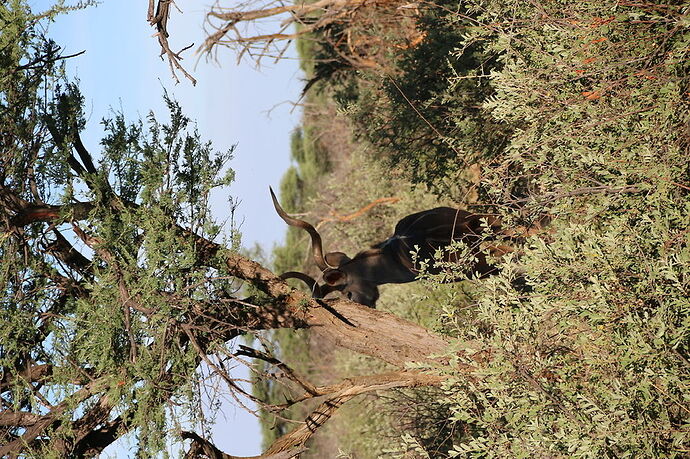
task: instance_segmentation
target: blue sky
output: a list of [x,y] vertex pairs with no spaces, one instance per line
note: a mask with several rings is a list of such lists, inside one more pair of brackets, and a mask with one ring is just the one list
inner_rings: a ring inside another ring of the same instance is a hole
[[[269,184],[276,188],[289,163],[289,139],[291,131],[298,125],[300,113],[288,102],[297,100],[303,84],[294,51],[287,54],[288,58],[276,64],[266,62],[259,71],[252,62],[236,63],[236,58],[229,50],[218,53],[219,63],[210,63],[193,53],[205,36],[202,28],[206,9],[210,3],[181,0],[175,2],[182,14],[173,8],[169,24],[171,48],[177,50],[194,43],[194,47],[185,53],[184,65],[197,80],[195,87],[180,74],[180,84],[175,84],[166,61],[160,60],[158,43],[146,19],[148,2],[141,0],[104,0],[100,5],[59,17],[49,28],[49,35],[70,54],[85,50],[85,54],[67,61],[68,73],[80,79],[80,87],[86,101],[87,127],[83,140],[90,151],[97,153],[102,132],[100,121],[113,108],[121,110],[129,120],[145,117],[151,109],[162,117],[166,112],[162,100],[163,86],[179,101],[188,116],[196,121],[202,138],[212,141],[216,149],[225,150],[236,143],[235,158],[230,165],[236,172],[237,182],[226,192],[241,202],[236,219],[242,222],[243,245],[250,247],[256,242],[269,251],[273,243],[282,239],[285,231],[284,223],[274,213],[268,191]],[[227,401],[214,432],[213,440],[219,448],[232,455],[259,455],[260,436],[256,419]],[[221,222],[227,214],[227,196],[221,193],[214,197],[213,208]],[[129,453],[126,444],[105,450],[108,457],[127,457]],[[45,0],[28,0],[34,11],[40,11],[52,2]],[[240,371],[238,377],[247,376]]]

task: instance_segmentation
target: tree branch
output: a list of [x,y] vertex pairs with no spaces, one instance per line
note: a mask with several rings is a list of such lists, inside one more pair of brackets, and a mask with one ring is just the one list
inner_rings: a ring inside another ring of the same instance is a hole
[[181,53],[195,45],[193,43],[176,53],[171,50],[168,40],[169,36],[167,29],[167,23],[169,18],[170,6],[173,3],[172,0],[158,0],[155,15],[153,12],[153,0],[149,0],[149,6],[147,18],[150,25],[156,28],[155,36],[157,37],[161,50],[160,56],[167,55],[172,75],[176,82],[179,83],[179,80],[175,72],[176,69],[182,72],[185,77],[190,80],[193,85],[196,85],[196,79],[191,76],[181,64],[180,61],[183,60]]
[[298,384],[300,386],[311,396],[316,396],[320,395],[318,388],[305,379],[305,378],[298,375],[285,363],[265,353],[243,345],[240,345],[240,349],[235,354],[262,360],[275,366],[283,372],[287,378]]
[[67,409],[78,404],[107,387],[107,381],[111,378],[106,378],[108,377],[92,381],[77,391],[67,399],[59,404],[52,407],[50,411],[39,419],[32,425],[19,437],[11,441],[4,445],[0,445],[0,457],[19,455],[29,445],[33,444],[43,434],[45,430],[54,425],[60,423],[60,418]]
[[257,456],[245,457],[232,456],[223,452],[210,442],[193,432],[183,431],[181,437],[192,441],[192,446],[185,456],[187,459],[198,458],[202,456],[213,459],[290,459],[297,456],[301,453],[308,449],[304,447],[294,448],[287,451],[279,452],[275,454],[270,454]]
[[441,376],[413,371],[399,371],[381,374],[350,378],[339,384],[321,389],[329,391],[334,394],[312,411],[303,425],[277,439],[264,454],[269,455],[302,447],[321,426],[330,419],[340,406],[357,395],[373,391],[404,387],[414,387],[438,385],[445,379]]
[[[422,327],[381,311],[371,309],[344,299],[329,300],[322,303],[292,288],[275,274],[253,261],[234,253],[228,253],[223,255],[225,267],[231,275],[251,283],[274,299],[270,305],[260,307],[251,314],[242,312],[247,318],[252,317],[256,322],[247,327],[254,330],[270,324],[270,328],[284,328],[302,325],[314,328],[317,333],[323,333],[329,340],[354,351],[379,358],[401,368],[408,362],[423,362],[431,360],[430,355],[443,353],[448,344],[444,339],[430,333]],[[85,217],[95,204],[89,203],[77,203],[65,209],[61,206],[37,206],[25,205],[26,209],[12,218],[17,224],[38,221],[53,221],[65,213]],[[180,226],[175,224],[176,229],[195,247],[200,262],[218,268],[220,260],[214,260],[223,247]],[[136,203],[123,202],[126,207],[139,208]],[[381,329],[390,331],[385,337],[380,334]],[[322,307],[325,302],[330,308]]]

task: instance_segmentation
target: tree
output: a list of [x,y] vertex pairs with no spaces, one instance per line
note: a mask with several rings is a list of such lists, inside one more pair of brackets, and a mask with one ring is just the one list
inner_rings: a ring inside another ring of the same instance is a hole
[[[31,13],[24,3],[17,1],[0,7],[4,23],[0,107],[2,138],[0,202],[2,209],[2,262],[0,270],[4,293],[0,307],[0,397],[0,456],[71,457],[94,456],[129,431],[135,434],[141,456],[150,456],[164,449],[171,437],[190,441],[186,456],[231,457],[215,449],[205,432],[194,432],[205,415],[199,393],[207,382],[204,370],[236,392],[243,391],[227,370],[228,362],[242,354],[278,366],[305,391],[286,404],[322,397],[322,402],[303,426],[279,439],[265,454],[288,458],[301,450],[306,440],[346,401],[359,394],[379,389],[439,384],[440,376],[404,367],[407,363],[430,364],[429,354],[443,354],[447,341],[397,317],[343,300],[320,302],[294,290],[265,268],[237,253],[237,234],[217,243],[221,228],[214,222],[207,203],[211,189],[231,183],[232,173],[221,174],[233,151],[215,152],[210,142],[205,143],[177,103],[164,95],[171,119],[163,123],[151,112],[145,121],[128,123],[120,113],[103,121],[106,131],[100,155],[91,155],[81,140],[81,131],[86,128],[78,86],[60,79],[60,48],[39,32],[41,17]],[[316,387],[267,352],[245,346],[234,352],[230,340],[247,333],[280,328],[314,328],[341,346],[382,359],[397,369],[386,373],[353,378],[331,386]]]

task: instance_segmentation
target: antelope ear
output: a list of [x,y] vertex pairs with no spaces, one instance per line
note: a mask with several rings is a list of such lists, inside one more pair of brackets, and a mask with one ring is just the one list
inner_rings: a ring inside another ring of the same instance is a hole
[[341,252],[329,252],[324,257],[327,264],[332,267],[338,267],[347,262],[351,259],[345,254]]
[[346,279],[346,275],[343,271],[336,269],[329,269],[323,272],[323,278],[324,282],[330,286],[334,286],[344,284]]

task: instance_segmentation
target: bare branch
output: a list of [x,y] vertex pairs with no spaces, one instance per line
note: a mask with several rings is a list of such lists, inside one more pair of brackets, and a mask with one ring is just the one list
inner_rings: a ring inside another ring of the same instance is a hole
[[295,448],[288,451],[281,452],[276,454],[245,457],[232,456],[223,452],[210,442],[193,432],[183,431],[181,437],[192,441],[192,446],[184,457],[190,459],[204,456],[213,459],[290,459],[297,456],[301,453],[308,449],[304,447]]
[[36,365],[29,365],[23,370],[12,374],[4,367],[0,368],[2,372],[2,377],[0,380],[0,390],[4,391],[14,382],[13,378],[20,378],[29,383],[40,381],[52,374],[52,365],[44,364],[38,364]]
[[284,451],[288,451],[303,446],[310,437],[324,424],[329,420],[339,407],[349,400],[358,395],[369,392],[402,387],[413,387],[438,385],[445,379],[441,376],[413,371],[399,371],[381,374],[350,378],[341,383],[322,390],[328,390],[334,394],[316,408],[307,418],[305,423],[291,432],[277,439],[265,453],[267,455],[275,454]]
[[4,410],[0,412],[0,426],[4,426],[25,427],[32,426],[38,423],[42,419],[41,415],[32,413],[24,412],[13,412]]
[[339,222],[345,222],[350,221],[366,213],[375,207],[382,204],[394,204],[401,198],[395,197],[390,197],[386,198],[378,198],[365,206],[350,214],[346,215],[339,215],[333,211],[330,216],[323,219],[315,226],[317,230],[326,223],[338,221]]
[[[236,49],[239,61],[246,54],[252,56],[259,65],[261,57],[270,56],[281,58],[289,41],[317,31],[325,31],[331,24],[339,22],[345,23],[358,21],[352,16],[363,7],[375,8],[396,3],[385,0],[372,1],[358,0],[318,0],[313,3],[303,3],[283,5],[242,11],[241,8],[253,4],[248,2],[234,10],[217,7],[207,14],[207,22],[215,32],[210,33],[198,51],[210,56],[216,46],[220,45]],[[242,23],[259,22],[263,20],[281,18],[277,32],[244,36],[237,26]],[[284,32],[290,27],[294,27],[295,31],[291,33]],[[351,63],[359,60],[353,53]],[[277,43],[287,43],[283,47]]]
[[297,383],[309,394],[313,396],[321,395],[317,387],[312,384],[304,378],[300,376],[285,363],[268,354],[246,346],[241,345],[240,350],[236,352],[236,355],[241,355],[262,360],[275,366],[280,369],[287,378]]
[[[230,273],[251,283],[274,298],[273,309],[279,316],[294,317],[302,320],[317,333],[323,333],[325,339],[359,353],[376,357],[401,368],[408,362],[427,362],[436,360],[431,355],[440,355],[447,349],[448,343],[442,338],[417,325],[385,312],[369,308],[345,299],[327,300],[328,309],[321,307],[321,303],[294,289],[277,276],[259,264],[236,254],[227,254],[226,263]],[[337,311],[347,322],[332,313],[329,309]],[[389,331],[384,336],[380,333],[381,329]]]
[[87,172],[91,174],[96,174],[97,170],[93,162],[92,156],[87,150],[84,145],[76,125],[76,123],[73,127],[74,142],[74,146]]
[[260,404],[261,400],[248,393],[238,386],[234,379],[229,376],[226,371],[218,367],[207,355],[207,350],[201,347],[189,326],[182,324],[181,326],[183,331],[185,332],[193,346],[198,353],[199,357],[218,375],[227,383],[229,387],[235,391],[239,392],[254,402]]
[[180,71],[194,85],[196,85],[196,79],[191,76],[179,61],[183,60],[181,53],[191,48],[194,44],[188,45],[177,52],[173,52],[168,41],[169,35],[167,28],[167,23],[169,18],[170,6],[174,2],[171,0],[158,0],[155,15],[153,12],[153,0],[149,0],[149,6],[147,16],[148,21],[152,27],[156,27],[156,32],[154,35],[158,40],[161,50],[160,56],[161,58],[165,55],[168,59],[172,75],[176,82],[179,83],[179,78],[177,77],[176,70]]
[[[381,374],[350,378],[339,384],[314,389],[322,394],[328,394],[332,395],[315,409],[306,419],[304,423],[291,432],[281,437],[274,442],[263,455],[252,457],[258,459],[288,459],[305,450],[305,444],[317,430],[329,420],[339,407],[355,396],[374,391],[405,387],[435,386],[443,381],[445,377],[437,375],[405,370]],[[238,457],[229,455],[221,451],[210,442],[191,432],[182,432],[182,437],[193,441],[193,445],[186,457],[198,457],[202,454],[209,458],[230,459],[239,459]]]
[[91,261],[78,251],[74,247],[58,230],[54,228],[53,233],[55,237],[55,240],[46,245],[44,249],[46,253],[49,253],[59,260],[70,269],[74,270],[83,276],[90,276],[92,268]]
[[23,70],[34,69],[39,68],[58,61],[73,58],[81,55],[85,53],[85,50],[73,54],[67,55],[55,55],[59,49],[58,47],[55,53],[47,53],[39,56],[30,62],[19,66],[17,66],[15,70]]

